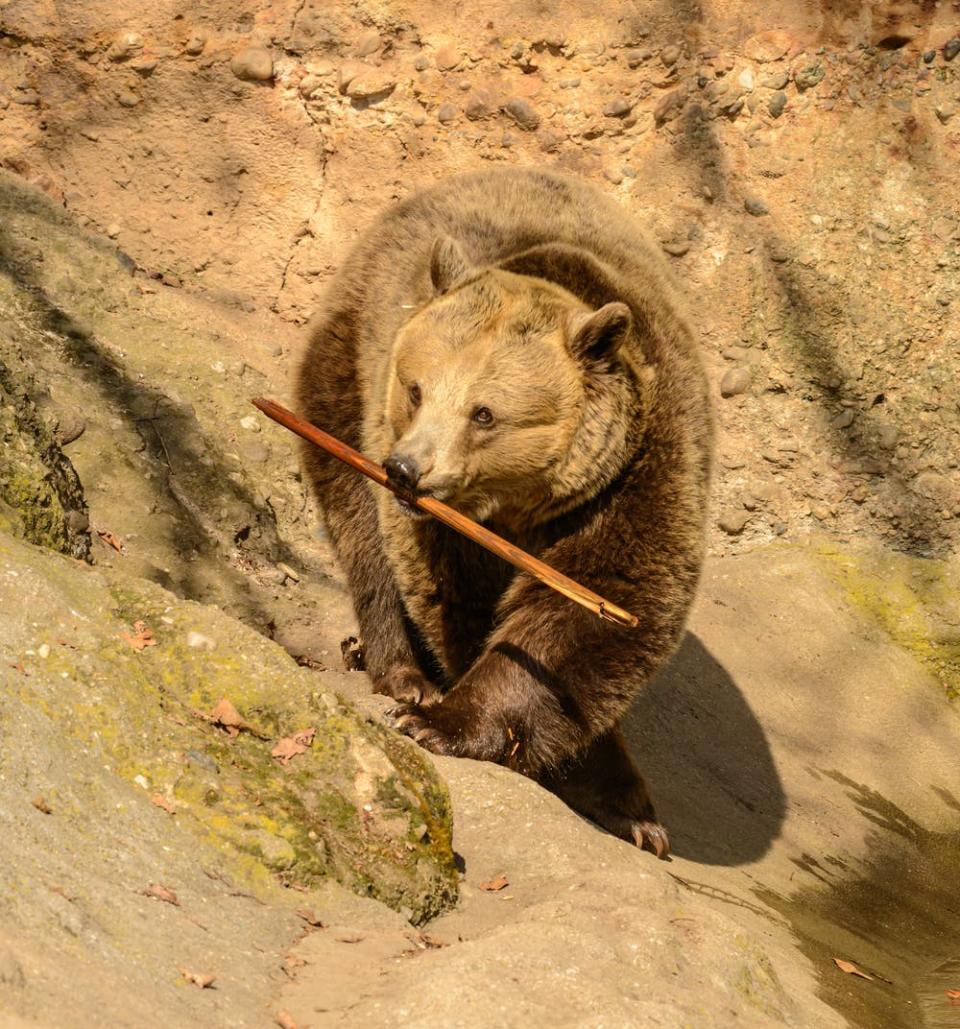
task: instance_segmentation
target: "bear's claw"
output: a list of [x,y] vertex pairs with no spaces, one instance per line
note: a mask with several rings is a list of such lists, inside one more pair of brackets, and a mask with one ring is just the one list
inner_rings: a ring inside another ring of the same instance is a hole
[[453,741],[441,731],[431,724],[429,714],[417,704],[405,703],[397,706],[392,713],[394,727],[400,732],[414,740],[417,744],[433,753],[441,755],[455,755],[457,751]]
[[660,860],[666,860],[670,854],[670,846],[669,837],[666,831],[659,823],[651,821],[641,821],[632,823],[631,832],[634,842],[638,848],[652,850]]

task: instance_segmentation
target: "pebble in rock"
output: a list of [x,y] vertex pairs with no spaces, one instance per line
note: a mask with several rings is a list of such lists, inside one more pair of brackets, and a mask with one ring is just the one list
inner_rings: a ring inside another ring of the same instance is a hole
[[352,79],[346,89],[346,93],[351,99],[372,101],[377,98],[382,99],[396,88],[396,80],[385,73],[372,69],[369,73],[362,74]]
[[184,48],[185,52],[191,56],[199,56],[203,51],[206,44],[206,40],[204,36],[197,34],[193,34],[187,41]]
[[734,536],[741,534],[749,521],[751,517],[751,513],[746,511],[727,511],[721,515],[718,521],[718,525],[723,531],[729,535]]
[[382,46],[382,41],[378,33],[374,32],[368,32],[361,37],[358,43],[356,51],[357,55],[361,57],[369,56],[378,52]]
[[679,47],[675,45],[671,45],[666,47],[661,51],[660,58],[665,67],[672,67],[680,57],[681,51]]
[[747,392],[751,382],[751,377],[748,369],[735,367],[728,370],[721,379],[720,387],[721,397],[728,398]]
[[943,48],[943,55],[945,60],[952,61],[960,51],[960,37],[954,37],[947,41]]
[[124,89],[117,93],[117,99],[120,105],[126,108],[132,108],[139,104],[140,98],[130,90]]
[[768,101],[768,111],[773,118],[779,118],[782,114],[787,104],[787,95],[782,91],[777,91],[772,95]]
[[118,35],[107,51],[107,56],[111,61],[120,62],[130,59],[143,49],[143,39],[138,33],[128,31]]
[[760,85],[765,88],[776,90],[781,90],[785,88],[789,81],[789,74],[783,70],[772,73],[761,80]]
[[949,103],[937,105],[934,110],[938,119],[942,124],[946,124],[956,113],[957,109],[956,105]]
[[676,241],[666,241],[661,244],[664,251],[672,256],[679,257],[684,256],[690,250],[690,243],[686,240],[680,240]]
[[674,118],[682,108],[686,100],[686,94],[683,90],[679,89],[666,94],[659,100],[654,109],[654,117],[657,124],[661,124]]
[[753,216],[758,217],[769,214],[769,209],[765,202],[758,198],[754,197],[749,197],[744,200],[744,209]]
[[442,71],[452,71],[460,64],[461,56],[457,49],[452,45],[447,45],[442,47],[436,52],[435,59],[437,67]]
[[835,429],[845,429],[850,427],[853,423],[855,419],[855,414],[853,410],[847,409],[831,420],[831,427]]
[[244,81],[270,81],[273,76],[273,58],[266,49],[259,47],[249,47],[234,56],[230,63],[231,70],[236,77]]
[[470,120],[477,120],[482,119],[488,116],[492,113],[489,98],[486,94],[478,93],[473,93],[467,100],[464,110],[466,117]]
[[438,121],[442,124],[446,124],[453,121],[457,118],[458,112],[456,105],[446,102],[440,105],[437,113]]
[[650,55],[649,51],[633,49],[626,52],[625,56],[628,67],[632,69],[640,66],[644,61],[648,59]]
[[429,59],[425,56],[421,54],[414,62],[414,69],[421,72],[428,69],[430,65]]
[[516,123],[522,129],[526,131],[535,131],[540,123],[540,117],[529,101],[523,98],[511,98],[504,106],[504,110]]
[[604,169],[604,175],[612,184],[617,185],[621,184],[623,180],[623,176],[619,169],[608,167]]
[[618,97],[603,107],[603,114],[607,117],[614,117],[621,118],[629,114],[632,109],[632,105],[625,97]]
[[794,82],[798,90],[802,92],[814,87],[824,78],[825,71],[823,65],[816,61],[811,62],[803,60],[796,65],[793,70]]

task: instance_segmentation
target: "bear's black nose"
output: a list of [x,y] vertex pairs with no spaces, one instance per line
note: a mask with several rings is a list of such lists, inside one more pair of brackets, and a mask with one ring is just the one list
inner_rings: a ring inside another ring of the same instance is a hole
[[384,466],[389,480],[395,484],[411,491],[415,489],[420,477],[420,471],[416,463],[411,457],[392,455],[385,462]]

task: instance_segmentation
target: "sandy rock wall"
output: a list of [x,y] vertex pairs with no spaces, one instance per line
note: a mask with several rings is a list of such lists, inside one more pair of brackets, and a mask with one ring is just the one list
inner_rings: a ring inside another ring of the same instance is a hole
[[960,145],[958,5],[876,2],[739,4],[730,2],[619,3],[544,10],[535,4],[314,3],[159,3],[141,7],[14,0],[0,11],[0,152],[5,165],[39,184],[130,257],[140,276],[203,295],[222,307],[275,315],[274,336],[307,318],[350,240],[383,205],[442,175],[492,161],[542,165],[594,179],[646,222],[671,257],[699,324],[716,390],[722,432],[713,548],[720,553],[818,529],[849,536],[867,531],[913,553],[943,554],[960,539],[960,470],[946,430],[957,414],[960,355],[956,316],[960,246],[956,149]]

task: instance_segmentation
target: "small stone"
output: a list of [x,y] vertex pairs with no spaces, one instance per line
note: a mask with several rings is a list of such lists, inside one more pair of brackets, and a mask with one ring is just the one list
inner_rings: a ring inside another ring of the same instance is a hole
[[121,62],[129,59],[143,50],[143,39],[138,33],[128,31],[119,34],[108,49],[107,54],[108,59],[115,62]]
[[770,115],[774,118],[779,118],[783,112],[787,104],[787,95],[782,91],[777,91],[769,98],[767,106]]
[[761,87],[777,90],[785,89],[789,81],[789,73],[784,70],[778,70],[763,78],[760,82]]
[[28,106],[39,106],[40,102],[39,94],[32,90],[26,89],[16,92],[12,97],[12,102],[19,105]]
[[429,59],[424,55],[419,55],[414,62],[414,69],[421,72],[428,69],[430,65]]
[[358,42],[356,52],[359,57],[365,57],[376,53],[381,49],[382,43],[380,35],[374,31],[363,34]]
[[675,64],[681,55],[681,51],[679,47],[675,45],[671,45],[666,47],[661,51],[660,56],[661,61],[665,67],[671,67]]
[[492,105],[488,94],[481,92],[470,94],[465,105],[464,112],[467,118],[473,121],[482,119],[488,117],[492,112]]
[[686,92],[680,88],[666,94],[659,100],[654,109],[654,120],[659,125],[673,119],[682,108],[686,100]]
[[552,131],[548,130],[541,130],[537,135],[537,141],[542,152],[549,153],[553,153],[558,149],[563,139]]
[[261,47],[249,47],[234,56],[230,63],[231,72],[239,79],[245,81],[270,81],[273,77],[273,60],[271,54],[265,49]]
[[720,392],[722,397],[729,398],[747,392],[751,383],[751,377],[748,368],[736,367],[728,370],[721,379]]
[[933,62],[936,56],[936,51],[931,49],[923,53],[923,59],[924,63],[929,64]]
[[193,34],[187,41],[184,47],[185,53],[191,56],[199,56],[204,50],[206,43],[206,39],[203,35],[197,34]]
[[753,72],[749,69],[744,69],[738,77],[737,81],[739,86],[744,90],[748,92],[753,90],[755,82]]
[[523,98],[513,97],[504,106],[505,112],[515,121],[518,126],[525,131],[534,131],[539,127],[540,117],[529,101]]
[[674,257],[680,257],[689,252],[690,244],[689,240],[677,240],[675,241],[666,241],[661,244],[664,251]]
[[832,419],[830,423],[831,428],[840,430],[849,428],[853,423],[855,419],[855,412],[849,409],[844,411]]
[[787,522],[779,521],[773,524],[772,529],[774,534],[778,536],[785,535],[788,530]]
[[304,99],[308,99],[320,88],[322,81],[319,77],[307,74],[300,82],[298,86],[298,91]]
[[462,58],[456,47],[452,45],[446,45],[437,50],[435,57],[436,66],[442,71],[453,71],[460,63]]
[[738,511],[728,511],[722,514],[718,520],[718,526],[727,534],[731,536],[736,536],[742,533],[751,517],[751,512],[740,510]]
[[50,646],[45,643],[40,645],[37,649],[37,653],[40,658],[45,660],[49,657],[50,653]]
[[210,638],[197,631],[190,631],[187,635],[186,640],[187,646],[193,649],[198,649],[210,651],[216,649],[216,642]]
[[943,51],[943,56],[946,61],[952,61],[960,51],[960,37],[953,37],[944,44]]
[[346,89],[347,96],[355,100],[365,100],[373,102],[384,99],[396,88],[396,80],[386,73],[378,70],[372,70],[351,79]]
[[650,51],[633,49],[626,52],[625,57],[628,67],[633,69],[639,66],[651,56]]
[[755,217],[766,216],[769,212],[769,208],[763,200],[755,197],[747,197],[744,201],[744,209],[751,215]]
[[446,124],[455,120],[458,115],[458,109],[453,103],[446,102],[440,105],[437,114],[438,119],[441,124]]
[[126,108],[132,108],[136,106],[140,103],[140,98],[130,90],[124,89],[118,92],[117,99],[120,105]]
[[110,239],[116,239],[119,235],[122,227],[116,223],[112,223],[107,226],[106,233]]
[[295,582],[300,582],[300,575],[292,567],[287,564],[282,562],[278,562],[277,569],[284,574],[285,577]]
[[946,124],[956,113],[958,107],[954,104],[949,102],[935,106],[934,110],[937,117],[941,124]]
[[241,427],[248,431],[257,432],[261,432],[261,424],[259,419],[251,414],[241,419],[240,422]]
[[143,76],[148,76],[156,69],[159,63],[158,58],[148,57],[143,57],[131,61],[129,67],[137,73]]
[[614,117],[621,118],[629,114],[632,109],[632,105],[628,100],[623,97],[618,97],[603,107],[602,113],[607,117]]
[[768,63],[782,59],[789,51],[792,44],[792,40],[789,34],[781,30],[771,30],[762,32],[748,38],[744,43],[743,50],[746,57],[761,63]]
[[793,67],[793,79],[798,90],[802,92],[814,87],[824,78],[825,70],[822,64],[815,60],[811,62],[807,59],[803,59]]
[[66,446],[78,439],[83,435],[86,427],[86,423],[81,417],[71,414],[63,417],[58,422],[56,430],[56,439],[60,446]]
[[621,184],[623,180],[622,174],[617,168],[607,167],[604,170],[604,175],[612,184],[617,185]]

